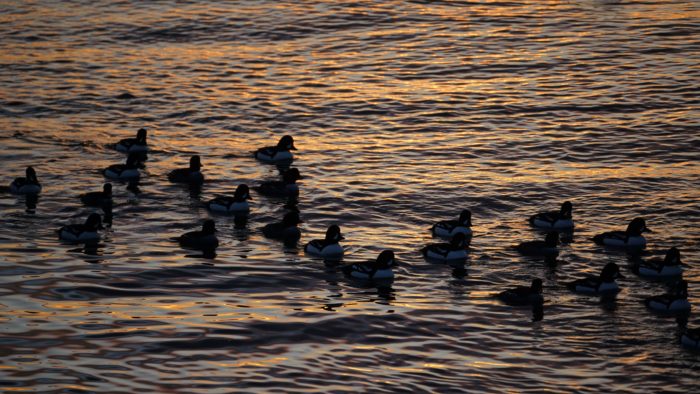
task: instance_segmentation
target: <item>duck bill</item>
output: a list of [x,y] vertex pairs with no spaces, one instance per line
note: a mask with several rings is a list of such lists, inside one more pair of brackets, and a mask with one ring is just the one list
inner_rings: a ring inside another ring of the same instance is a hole
[[646,227],[645,226],[642,230],[642,232],[645,232],[652,233],[654,232],[650,229]]

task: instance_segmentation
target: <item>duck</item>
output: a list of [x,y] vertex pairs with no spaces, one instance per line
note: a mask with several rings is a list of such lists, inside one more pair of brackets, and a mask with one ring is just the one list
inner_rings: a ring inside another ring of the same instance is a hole
[[569,201],[565,201],[558,212],[556,211],[543,212],[532,215],[529,219],[529,223],[533,226],[541,229],[556,230],[562,230],[571,229],[575,226],[572,217],[572,203]]
[[463,233],[456,233],[450,243],[440,243],[430,244],[421,249],[421,252],[425,259],[444,262],[450,261],[463,260],[467,258],[467,249],[466,235]]
[[542,295],[542,289],[543,285],[541,279],[535,277],[532,281],[530,286],[519,286],[505,290],[497,294],[497,297],[504,303],[508,305],[518,306],[540,304],[544,302]]
[[218,239],[216,236],[216,228],[214,220],[208,219],[203,222],[202,229],[201,231],[192,231],[181,235],[177,240],[182,247],[196,249],[215,249],[219,245]]
[[646,240],[642,235],[643,232],[652,232],[646,225],[645,219],[641,218],[634,218],[629,224],[625,231],[612,231],[599,234],[593,237],[593,241],[597,244],[600,245],[616,247],[636,247],[643,248],[646,244]]
[[138,165],[140,160],[138,154],[133,152],[128,155],[125,164],[118,164],[112,165],[103,170],[103,175],[108,178],[122,180],[126,180],[139,178],[140,174],[138,169]]
[[344,239],[344,238],[338,225],[333,224],[328,227],[324,239],[315,239],[307,243],[304,248],[305,252],[311,255],[327,258],[340,257],[344,254],[344,249],[338,242]]
[[567,288],[575,292],[590,294],[606,294],[615,293],[620,290],[615,280],[619,278],[624,278],[624,276],[620,273],[618,264],[613,263],[607,263],[598,277],[592,276],[574,281],[567,284]]
[[353,278],[368,280],[372,280],[393,279],[394,275],[392,269],[396,264],[394,253],[392,250],[384,250],[379,255],[376,260],[363,263],[357,263],[345,266],[341,269],[345,274]]
[[281,240],[287,246],[295,245],[301,236],[300,229],[296,226],[303,221],[301,221],[297,212],[292,211],[285,214],[283,218],[282,222],[271,223],[264,226],[262,229],[264,236],[268,238]]
[[660,278],[666,278],[680,276],[683,274],[681,258],[679,250],[675,247],[673,247],[668,250],[664,259],[654,259],[642,262],[632,267],[633,272],[641,276]]
[[137,133],[135,138],[128,138],[120,140],[115,146],[116,150],[125,153],[129,153],[134,152],[143,153],[148,151],[147,138],[147,130],[144,128],[140,128]]
[[289,162],[293,160],[293,156],[290,150],[296,150],[292,136],[286,135],[281,137],[277,145],[257,149],[254,153],[255,158],[261,161],[270,163]]
[[534,256],[539,255],[550,256],[559,254],[557,246],[559,241],[559,233],[554,231],[546,234],[545,239],[542,241],[536,240],[523,242],[516,246],[517,251],[524,255]]
[[467,208],[461,211],[458,220],[453,220],[441,221],[433,225],[431,229],[432,235],[435,236],[449,239],[453,237],[458,233],[462,233],[468,236],[472,235],[471,222],[472,213]]
[[92,213],[87,218],[84,224],[72,224],[61,227],[58,231],[60,240],[74,242],[95,242],[100,240],[100,235],[98,230],[103,229],[100,215],[96,213]]
[[188,168],[181,168],[173,170],[168,174],[168,178],[170,182],[177,183],[184,183],[196,185],[204,183],[204,177],[200,170],[202,166],[201,161],[199,155],[193,155],[190,159]]
[[687,281],[681,280],[676,283],[668,293],[650,297],[644,300],[644,304],[651,310],[659,312],[686,312],[690,310],[691,306],[688,300]]
[[82,203],[87,206],[101,207],[107,203],[111,203],[112,199],[112,183],[104,183],[102,191],[97,191],[85,193],[80,195],[79,197]]
[[696,350],[700,350],[700,326],[699,328],[685,329],[681,336],[681,345],[687,348]]
[[299,189],[295,181],[302,179],[299,170],[295,168],[291,168],[282,174],[283,181],[269,181],[265,182],[254,188],[258,193],[270,197],[285,197],[298,195]]
[[249,191],[249,187],[245,184],[240,184],[237,188],[233,196],[220,196],[213,199],[207,203],[207,207],[210,211],[220,213],[244,213],[250,210],[248,200],[252,200]]
[[37,194],[41,192],[42,187],[37,178],[36,171],[30,166],[28,166],[25,171],[25,177],[19,177],[14,179],[10,184],[9,188],[11,193],[16,194]]

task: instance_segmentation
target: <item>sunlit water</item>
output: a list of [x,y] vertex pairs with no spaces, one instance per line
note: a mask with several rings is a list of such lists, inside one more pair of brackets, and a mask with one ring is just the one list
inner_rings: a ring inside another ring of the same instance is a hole
[[[593,245],[591,235],[624,227],[634,217],[643,216],[654,231],[642,259],[663,255],[670,246],[679,246],[686,264],[691,304],[700,302],[700,122],[700,3],[693,1],[514,1],[510,2],[328,1],[167,2],[3,1],[0,7],[0,135],[3,186],[32,164],[44,185],[35,213],[26,213],[25,200],[6,193],[0,195],[0,279],[0,391],[77,392],[373,391],[378,392],[473,391],[687,392],[697,390],[700,355],[680,348],[677,319],[650,314],[639,301],[665,290],[662,284],[640,279],[629,271],[630,256]],[[350,281],[334,266],[262,237],[261,226],[282,218],[285,202],[253,194],[253,208],[246,230],[235,230],[232,218],[216,216],[221,244],[214,259],[200,259],[170,240],[211,217],[203,205],[210,197],[279,177],[276,167],[255,162],[249,151],[274,143],[282,134],[293,134],[299,149],[294,164],[304,176],[298,208],[304,221],[302,242],[322,237],[328,224],[339,223],[346,235],[344,264],[372,259],[383,249],[394,249],[401,263],[391,286]],[[80,205],[77,194],[102,188],[101,168],[125,159],[108,144],[133,135],[140,126],[148,128],[152,148],[137,195],[116,182],[114,222],[95,251],[58,242],[55,231],[63,223],[82,222],[91,210]],[[525,218],[538,211],[555,209],[566,199],[573,201],[576,231],[553,265],[517,255],[511,246],[543,235],[529,227]],[[463,207],[473,210],[475,235],[465,267],[427,263],[419,254],[434,221],[455,218]],[[627,278],[614,302],[571,294],[564,283],[599,271],[606,262],[620,263]],[[546,304],[541,322],[526,308],[507,307],[492,297],[503,288],[528,283],[534,277],[544,278]],[[185,166],[190,155],[201,154],[207,180],[199,196],[166,180],[168,170]],[[700,323],[693,312],[689,325]]]

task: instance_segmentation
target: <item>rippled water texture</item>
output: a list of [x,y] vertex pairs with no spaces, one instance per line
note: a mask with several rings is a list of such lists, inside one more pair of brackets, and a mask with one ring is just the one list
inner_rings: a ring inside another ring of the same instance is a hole
[[[33,164],[44,186],[34,213],[26,212],[25,198],[0,193],[0,390],[48,392],[158,392],[203,393],[276,391],[469,392],[696,392],[700,356],[679,346],[677,319],[650,314],[639,301],[664,291],[665,285],[636,277],[628,268],[635,257],[594,246],[590,236],[609,229],[623,229],[632,217],[643,216],[654,231],[641,258],[660,257],[671,245],[681,248],[692,305],[700,306],[700,116],[700,3],[693,1],[261,1],[232,2],[0,1],[0,138],[3,187]],[[285,201],[254,194],[247,229],[234,229],[234,219],[215,215],[221,244],[214,259],[203,259],[170,240],[211,217],[202,204],[214,196],[278,177],[277,168],[254,161],[250,151],[275,142],[282,134],[293,134],[298,150],[294,164],[303,176],[298,207],[302,217],[302,242],[322,237],[329,223],[342,225],[347,263],[374,259],[382,249],[394,249],[401,264],[391,285],[349,281],[336,266],[264,238],[259,229],[283,216]],[[151,148],[138,195],[115,182],[114,223],[96,249],[60,243],[54,231],[62,224],[82,221],[92,209],[81,206],[77,194],[102,188],[101,169],[125,159],[108,144],[133,135],[140,126],[148,128]],[[518,255],[511,246],[541,236],[525,219],[537,211],[555,209],[566,199],[573,201],[576,230],[554,264]],[[418,250],[432,239],[428,230],[433,222],[455,217],[463,207],[473,210],[474,234],[467,263],[456,267],[425,262]],[[564,283],[599,270],[608,262],[618,262],[626,277],[615,301],[570,294]],[[507,307],[492,297],[503,288],[528,283],[534,276],[544,279],[544,317],[537,322],[530,309]],[[199,195],[167,181],[168,170],[185,166],[190,155],[201,154],[207,181]],[[688,325],[700,325],[695,309]]]

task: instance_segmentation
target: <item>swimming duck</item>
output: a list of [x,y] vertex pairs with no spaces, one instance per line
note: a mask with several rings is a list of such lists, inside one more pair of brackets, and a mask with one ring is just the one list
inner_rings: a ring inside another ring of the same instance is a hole
[[326,232],[325,239],[316,239],[309,242],[305,245],[304,250],[307,253],[312,255],[326,258],[337,257],[341,257],[345,251],[339,243],[339,241],[344,239],[342,234],[338,225],[330,225]]
[[679,250],[675,247],[673,247],[668,250],[664,259],[654,259],[639,263],[632,268],[633,272],[639,275],[649,277],[667,278],[668,277],[681,276],[683,272],[681,259]]
[[688,300],[687,281],[681,280],[675,284],[671,290],[667,293],[650,297],[644,300],[645,305],[650,309],[660,312],[685,312],[690,310],[691,306]]
[[380,253],[376,260],[364,263],[357,263],[344,266],[342,269],[345,274],[353,278],[369,280],[376,279],[392,279],[394,275],[393,274],[392,267],[396,267],[396,263],[393,251],[389,250],[385,250]]
[[252,199],[249,192],[249,187],[245,184],[240,184],[237,188],[233,196],[234,197],[224,196],[217,197],[207,203],[207,208],[211,211],[221,213],[241,213],[248,212],[250,208],[248,201]]
[[542,280],[538,278],[532,280],[530,287],[523,286],[519,286],[500,292],[497,296],[502,302],[508,305],[520,306],[525,305],[542,304],[544,300],[542,296]]
[[120,140],[115,146],[116,150],[125,153],[138,152],[140,153],[147,152],[148,148],[147,141],[147,130],[144,128],[140,128],[137,133],[135,138],[128,138]]
[[302,223],[297,212],[292,211],[285,214],[282,221],[265,225],[262,229],[264,236],[268,238],[282,240],[286,246],[294,246],[301,236],[300,230],[297,226],[297,224]]
[[445,262],[449,261],[464,260],[467,256],[467,251],[466,234],[457,232],[450,243],[442,243],[430,244],[421,249],[421,252],[425,259]]
[[204,177],[200,170],[202,166],[200,156],[194,154],[190,159],[188,168],[182,168],[173,170],[168,174],[168,178],[170,182],[178,183],[199,184],[203,183]]
[[58,232],[61,240],[73,242],[92,242],[99,241],[100,237],[98,230],[103,228],[101,224],[102,222],[100,215],[96,213],[93,213],[89,215],[84,224],[72,224],[61,227]]
[[557,247],[559,239],[559,234],[556,232],[550,232],[546,234],[544,241],[528,241],[520,243],[516,248],[521,254],[534,256],[539,255],[550,256],[559,254]]
[[291,161],[293,160],[293,156],[290,150],[296,150],[292,136],[286,135],[281,138],[276,146],[273,146],[260,148],[253,153],[255,158],[264,162],[274,163]]
[[125,164],[118,164],[112,165],[103,170],[103,175],[108,178],[122,180],[135,179],[140,177],[138,166],[140,160],[138,153],[130,153],[127,158]]
[[471,218],[472,214],[470,210],[465,209],[461,212],[458,220],[441,221],[433,225],[432,230],[432,235],[444,238],[450,238],[458,233],[462,233],[466,235],[472,235],[471,222]]
[[81,201],[84,205],[100,207],[107,203],[111,202],[112,198],[112,183],[104,183],[102,191],[98,191],[85,193],[79,196]]
[[645,219],[641,218],[635,218],[630,223],[625,231],[611,231],[596,235],[593,239],[596,244],[601,245],[619,247],[644,247],[646,244],[646,239],[640,234],[643,232],[653,232],[646,227]]
[[537,213],[529,218],[529,221],[532,226],[543,229],[561,230],[568,229],[572,229],[574,225],[572,217],[572,202],[567,201],[562,204],[560,211],[553,211]]
[[209,219],[204,221],[201,231],[192,231],[181,235],[178,239],[178,241],[182,247],[197,249],[215,249],[218,245],[218,239],[216,235],[215,221]]
[[36,171],[30,166],[25,169],[25,177],[19,177],[14,179],[10,184],[9,188],[11,193],[16,194],[39,194],[42,188],[37,178]]
[[619,278],[624,278],[620,273],[618,265],[614,263],[608,263],[603,269],[598,277],[591,276],[568,283],[567,286],[570,290],[581,293],[594,294],[608,294],[618,292],[619,288],[615,280]]
[[700,328],[695,328],[693,329],[687,329],[682,333],[681,338],[681,344],[685,347],[696,350],[700,350]]
[[292,168],[282,174],[283,181],[267,181],[256,187],[255,190],[262,195],[273,197],[280,197],[295,196],[299,193],[299,189],[296,183],[297,180],[302,179],[298,169]]

